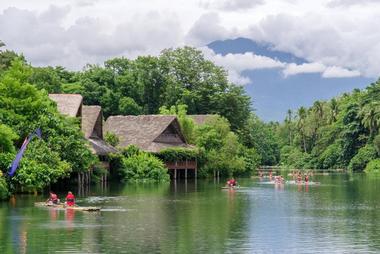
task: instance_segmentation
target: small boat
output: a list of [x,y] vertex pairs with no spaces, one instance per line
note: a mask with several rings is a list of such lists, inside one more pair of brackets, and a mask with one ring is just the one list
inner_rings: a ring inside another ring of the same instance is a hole
[[54,204],[43,202],[37,202],[36,201],[35,206],[42,207],[54,208],[61,209],[70,209],[80,211],[86,211],[90,212],[95,211],[100,211],[101,208],[99,207],[91,207],[73,206],[68,206],[62,203],[60,204]]
[[238,186],[223,186],[222,189],[239,189],[242,187]]
[[294,181],[286,181],[286,184],[295,185],[319,185],[322,183],[318,182],[308,181],[309,182],[301,181],[296,181],[292,180]]

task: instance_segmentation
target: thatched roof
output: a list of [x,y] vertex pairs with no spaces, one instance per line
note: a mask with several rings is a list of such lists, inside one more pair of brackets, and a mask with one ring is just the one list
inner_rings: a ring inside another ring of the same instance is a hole
[[90,148],[95,154],[103,156],[107,155],[110,153],[117,153],[118,151],[117,149],[113,147],[108,144],[103,140],[97,137],[92,137],[88,139],[88,140],[91,145],[91,148]]
[[200,115],[189,115],[187,116],[191,118],[192,120],[193,118],[194,123],[198,125],[202,125],[207,123],[207,122],[211,120],[218,115],[210,114],[202,114]]
[[[96,136],[100,138],[102,138],[102,111],[100,106],[87,106],[83,105],[82,110],[82,123],[81,127],[84,134],[86,138],[88,138],[92,136]],[[101,131],[96,131],[96,126],[98,130],[99,128],[100,130]]]
[[189,147],[186,142],[184,137],[180,129],[180,126],[176,116],[164,115],[143,115],[139,116],[112,116],[108,118],[104,126],[104,132],[109,132],[113,133],[119,137],[121,147],[125,147],[132,144],[137,146],[144,151],[153,152],[158,152],[164,148],[173,147]]
[[86,139],[87,139],[91,145],[91,149],[95,154],[100,155],[106,155],[110,153],[114,153],[118,152],[117,149],[108,144],[102,139],[103,137],[102,129],[103,121],[102,111],[100,106],[85,106],[85,104],[82,108],[82,123],[81,127]]
[[81,109],[83,98],[80,94],[49,94],[49,98],[56,102],[57,104],[58,111],[62,114],[73,117],[77,117],[81,116]]

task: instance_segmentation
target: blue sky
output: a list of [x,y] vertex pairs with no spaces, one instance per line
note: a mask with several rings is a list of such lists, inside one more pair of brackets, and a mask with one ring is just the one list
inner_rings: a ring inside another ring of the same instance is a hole
[[[228,72],[230,81],[243,86],[252,97],[257,113],[265,120],[281,120],[287,109],[311,104],[315,99],[327,99],[354,88],[363,88],[380,76],[380,34],[376,30],[380,25],[380,0],[317,0],[313,1],[291,0],[142,0],[138,1],[130,0],[35,0],[31,1],[19,0],[0,0],[0,40],[6,43],[6,48],[20,52],[35,66],[60,65],[72,70],[80,70],[86,64],[101,64],[107,59],[120,56],[134,58],[140,55],[158,55],[162,49],[187,45],[196,47],[204,52],[205,57],[224,67]],[[230,40],[237,38],[248,38],[242,41]],[[210,42],[223,41],[219,46]]]
[[[311,73],[300,73],[296,75],[284,76],[283,69],[275,68],[264,68],[266,69],[247,70],[243,71],[241,75],[248,78],[248,83],[244,85],[247,93],[251,96],[254,108],[257,114],[265,121],[282,121],[288,109],[294,110],[302,106],[311,106],[314,101],[319,100],[326,100],[339,95],[345,92],[349,92],[356,88],[364,88],[376,79],[361,76],[347,77],[338,77],[325,78],[319,72]],[[229,54],[242,54],[248,52],[252,52],[257,55],[264,56],[286,63],[293,63],[300,66],[308,62],[307,60],[297,57],[290,53],[272,50],[270,45],[261,45],[251,40],[243,38],[233,39],[234,40],[218,41],[214,42],[208,45],[215,53],[224,55]]]

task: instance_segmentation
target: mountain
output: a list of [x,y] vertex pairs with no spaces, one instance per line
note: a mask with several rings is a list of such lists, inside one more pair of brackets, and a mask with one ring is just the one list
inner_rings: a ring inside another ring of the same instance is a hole
[[[302,106],[311,106],[315,100],[327,100],[346,92],[350,92],[356,88],[364,88],[376,80],[373,78],[360,77],[342,78],[323,78],[320,73],[312,73],[300,74],[284,77],[280,69],[260,69],[258,70],[248,70],[243,72],[243,75],[249,78],[253,81],[245,86],[246,92],[251,96],[254,109],[258,115],[265,121],[282,121],[288,109],[296,110]],[[259,43],[245,38],[239,38],[220,41],[215,41],[207,45],[210,48],[217,54],[225,55],[229,53],[235,54],[240,53],[252,52],[258,55],[266,56],[287,63],[294,63],[298,64],[307,63],[307,60],[298,57],[288,52],[274,50],[272,45],[263,43]]]

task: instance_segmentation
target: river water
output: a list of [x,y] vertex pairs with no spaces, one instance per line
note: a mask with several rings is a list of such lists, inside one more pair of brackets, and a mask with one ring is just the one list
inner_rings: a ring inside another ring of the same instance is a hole
[[186,181],[182,180],[176,183],[157,185],[133,185],[111,184],[107,187],[97,186],[81,191],[77,203],[82,206],[102,206],[101,212],[85,212],[34,207],[34,202],[43,200],[44,196],[23,195],[17,196],[9,202],[0,202],[0,253],[380,253],[380,179],[363,175],[332,175],[314,177],[313,181],[320,181],[321,185],[278,185],[268,184],[266,179],[239,179],[240,185],[246,187],[235,190],[222,190],[223,183],[210,180]]

